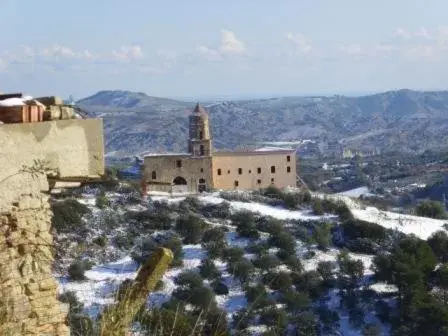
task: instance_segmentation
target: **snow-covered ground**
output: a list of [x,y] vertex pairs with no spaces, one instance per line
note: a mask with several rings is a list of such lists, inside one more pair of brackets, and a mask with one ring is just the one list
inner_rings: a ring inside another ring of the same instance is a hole
[[[87,280],[79,282],[70,282],[65,278],[59,278],[60,292],[74,291],[79,299],[85,306],[89,314],[96,316],[105,305],[113,302],[115,293],[120,283],[126,279],[131,279],[135,277],[137,272],[137,264],[128,256],[114,262],[95,266],[85,273]],[[345,202],[349,207],[356,218],[378,224],[384,227],[398,230],[408,234],[412,233],[424,239],[434,232],[443,228],[444,221],[382,211],[372,207],[363,208],[360,204],[347,195],[317,195],[321,197],[332,197]],[[151,294],[148,299],[148,304],[158,306],[169,299],[175,289],[174,279],[183,271],[196,269],[206,254],[199,245],[183,245],[184,263],[182,267],[170,269],[163,277],[163,288]],[[312,214],[310,210],[291,210],[254,202],[228,201],[232,211],[238,211],[245,210],[276,218],[280,220],[319,220],[336,219],[334,215],[317,216]],[[241,285],[227,271],[227,264],[219,259],[214,262],[222,274],[223,280],[229,289],[229,295],[215,296],[219,307],[226,310],[230,320],[233,313],[246,306],[247,302]],[[311,248],[298,241],[297,246],[297,253],[306,271],[316,270],[319,261],[337,261],[337,256],[340,251],[334,248],[325,252],[312,248],[315,253],[310,259],[305,257],[306,253]],[[351,258],[362,261],[364,266],[364,285],[378,293],[395,293],[396,287],[387,284],[370,282],[373,273],[371,267],[373,256],[350,253]],[[337,291],[330,291],[329,296],[328,306],[338,311],[341,317],[340,330],[343,335],[361,335],[360,331],[350,326],[347,314],[340,310],[339,305],[340,298]],[[225,224],[219,224],[209,221],[214,225],[224,225],[229,230],[226,235],[228,244],[232,246],[246,247],[249,241],[236,235],[234,228]],[[217,204],[225,201],[217,192],[198,196],[199,202]],[[187,195],[175,195],[175,197],[163,193],[151,196],[152,200],[172,202],[179,202],[184,199]],[[94,209],[95,197],[85,195],[83,203]],[[367,312],[366,321],[378,323],[373,312]],[[389,334],[388,329],[383,326],[383,335]],[[254,255],[246,253],[245,257],[252,260]],[[263,234],[261,239],[266,239]]]
[[361,187],[353,189],[338,193],[335,195],[346,196],[356,198],[358,198],[364,195],[365,196],[374,196],[374,194],[370,193],[370,192],[367,186],[362,186],[364,187]]
[[367,207],[364,209],[351,209],[352,212],[355,218],[377,224],[389,229],[395,229],[406,234],[413,234],[425,240],[436,231],[443,230],[443,226],[447,221],[403,214],[380,210],[374,207]]

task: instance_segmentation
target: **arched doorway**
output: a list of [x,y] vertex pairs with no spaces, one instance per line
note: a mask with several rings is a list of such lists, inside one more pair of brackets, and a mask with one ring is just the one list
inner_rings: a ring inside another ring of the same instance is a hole
[[186,179],[180,176],[174,178],[172,185],[172,192],[177,193],[184,193],[188,192],[188,188]]
[[201,193],[206,191],[207,189],[207,187],[205,179],[201,179],[203,178],[199,179],[198,188],[198,192],[200,192]]

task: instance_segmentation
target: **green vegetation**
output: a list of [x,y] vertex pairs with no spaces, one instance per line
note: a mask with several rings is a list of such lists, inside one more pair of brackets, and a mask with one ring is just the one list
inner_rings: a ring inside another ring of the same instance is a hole
[[419,203],[416,208],[415,210],[417,215],[419,216],[432,218],[439,219],[446,219],[447,215],[444,207],[442,203],[437,201],[424,201],[420,203]]

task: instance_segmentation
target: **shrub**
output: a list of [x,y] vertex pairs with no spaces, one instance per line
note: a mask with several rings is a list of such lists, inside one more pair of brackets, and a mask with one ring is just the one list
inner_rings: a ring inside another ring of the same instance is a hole
[[324,222],[317,225],[316,226],[314,232],[314,239],[316,242],[319,249],[323,250],[327,250],[330,245],[331,239],[331,224],[326,222]]
[[324,289],[322,285],[322,281],[320,275],[317,271],[308,271],[310,272],[298,273],[292,273],[291,276],[294,284],[297,290],[303,292],[308,293],[309,296],[314,299],[320,296]]
[[86,279],[84,272],[85,272],[85,264],[82,262],[75,262],[70,265],[68,269],[68,275],[71,280],[76,281],[82,281]]
[[274,218],[264,216],[257,219],[257,223],[256,226],[259,231],[268,233],[272,235],[277,234],[284,231],[284,225],[282,221]]
[[284,291],[290,289],[291,286],[293,282],[291,277],[289,273],[281,271],[282,272],[274,273],[268,273],[263,276],[263,283],[268,286],[273,290],[279,290]]
[[85,224],[82,219],[83,216],[90,213],[90,211],[88,207],[74,199],[65,199],[64,201],[51,202],[51,207],[53,215],[52,220],[52,227],[56,232],[60,233],[77,232],[80,228],[84,228]]
[[244,254],[244,250],[242,248],[236,247],[228,247],[230,248],[226,248],[223,252],[224,259],[230,263],[234,263],[239,261],[243,258]]
[[260,256],[268,252],[269,246],[266,242],[259,242],[261,243],[252,244],[247,247],[247,252],[255,254]]
[[227,316],[226,312],[220,309],[216,308],[208,309],[204,318],[204,323],[202,331],[202,335],[211,335],[230,336],[230,333],[228,331],[228,325]]
[[336,264],[334,262],[330,261],[321,261],[318,263],[317,270],[322,277],[325,281],[329,281],[333,279],[333,274],[336,268]]
[[67,317],[68,324],[70,328],[73,335],[93,335],[94,331],[94,324],[89,316],[83,313],[83,304],[78,301],[75,294],[72,292],[67,292],[59,296],[59,299],[61,302],[69,304],[69,309]]
[[300,260],[297,256],[293,255],[289,255],[284,261],[284,262],[289,268],[292,272],[299,272],[299,273],[303,271],[303,266]]
[[284,206],[289,209],[296,209],[298,204],[299,203],[301,199],[299,194],[293,193],[285,193],[282,195],[282,199],[284,203]]
[[241,259],[240,261],[229,263],[228,268],[228,272],[231,274],[242,283],[246,283],[250,278],[252,275],[254,271],[254,267],[252,263],[248,260],[246,259]]
[[349,240],[353,239],[362,238],[367,238],[378,242],[382,241],[386,238],[387,234],[386,229],[380,225],[360,220],[356,219],[351,219],[343,222],[342,226],[344,237]]
[[228,202],[222,202],[218,204],[208,204],[208,203],[201,206],[200,210],[201,214],[208,218],[214,218],[227,219],[231,217],[230,203]]
[[216,267],[212,259],[203,259],[199,267],[199,271],[201,276],[206,279],[210,279],[212,280],[217,278],[221,275],[219,271]]
[[340,317],[337,311],[332,310],[323,304],[317,308],[317,312],[319,317],[319,322],[320,322],[322,326],[322,330],[323,334],[332,335],[336,333],[340,326]]
[[245,288],[245,295],[247,300],[249,304],[255,308],[263,307],[267,305],[269,300],[268,295],[268,294],[264,285],[260,284],[255,284],[257,285],[247,286]]
[[285,304],[286,304],[287,310],[292,313],[294,314],[300,311],[302,311],[306,309],[310,306],[311,302],[307,294],[303,293],[290,289],[288,289],[283,292],[281,296],[281,302]]
[[312,202],[312,209],[314,214],[320,216],[324,215],[324,209],[322,203],[322,201],[318,198],[314,198]]
[[174,281],[177,286],[184,289],[186,288],[191,289],[201,287],[203,286],[203,280],[201,276],[197,273],[194,271],[190,270],[186,270],[181,273],[176,277]]
[[180,336],[191,336],[194,330],[194,326],[190,319],[182,312],[177,309],[172,309],[174,310],[163,308],[160,309],[156,308],[152,308],[149,310],[144,310],[144,313],[139,316],[138,320],[145,335],[151,335],[156,330],[161,332],[156,335],[165,336],[173,335]]
[[179,237],[175,234],[170,234],[166,235],[162,235],[150,238],[144,241],[135,251],[131,253],[133,259],[140,264],[144,263],[148,258],[157,248],[162,247],[170,249],[173,253],[173,260],[170,265],[172,267],[181,266],[183,262],[182,258],[183,258],[182,242]]
[[349,251],[354,252],[366,254],[375,254],[379,247],[379,245],[373,241],[368,238],[355,238],[357,239],[346,241],[345,246]]
[[284,334],[285,331],[288,324],[288,316],[284,310],[275,307],[271,307],[264,310],[260,313],[260,323],[261,323],[274,328],[274,331],[277,335]]
[[430,236],[427,241],[432,250],[439,260],[443,262],[447,262],[448,260],[448,234],[444,231],[437,231]]
[[177,221],[176,226],[176,230],[184,239],[184,243],[189,244],[195,244],[199,243],[202,239],[203,231],[206,225],[200,218],[194,215],[188,215],[186,216],[181,216]]
[[308,311],[305,311],[295,316],[295,320],[294,322],[296,335],[318,336],[318,325],[316,316],[312,313]]
[[289,233],[285,231],[284,231],[277,234],[272,235],[269,239],[269,244],[279,248],[283,249],[292,254],[296,253],[295,252],[296,243],[294,237]]
[[338,261],[340,273],[343,277],[347,277],[351,280],[352,284],[356,283],[363,276],[364,270],[364,266],[361,260],[352,260],[346,251],[342,251],[338,256]]
[[106,195],[105,194],[101,194],[96,197],[95,204],[99,209],[103,209],[110,206],[110,202]]
[[253,221],[243,221],[241,222],[237,222],[236,225],[237,225],[236,232],[237,232],[239,236],[246,238],[253,239],[259,239],[260,235],[258,231],[255,226],[255,222]]
[[446,219],[447,217],[446,212],[444,206],[441,202],[435,201],[424,201],[420,203],[419,203],[416,208],[416,214],[419,216],[432,218],[439,219]]
[[93,243],[101,247],[105,247],[107,245],[107,241],[108,241],[106,236],[100,236],[96,238],[93,241]]
[[212,287],[216,295],[228,295],[229,293],[229,289],[227,285],[221,281],[217,281],[212,284]]
[[265,254],[254,260],[253,263],[255,267],[259,268],[264,271],[272,270],[280,265],[280,261],[276,256],[269,254]]
[[379,336],[382,334],[381,329],[378,325],[372,324],[368,324],[364,326],[362,330],[362,335],[365,336]]

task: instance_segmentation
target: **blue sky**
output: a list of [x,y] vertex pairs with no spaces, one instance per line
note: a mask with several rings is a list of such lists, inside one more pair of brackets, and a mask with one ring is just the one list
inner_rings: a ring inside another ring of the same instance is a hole
[[2,33],[0,53],[0,92],[21,91],[31,95],[59,95],[65,97],[72,93],[77,98],[88,96],[100,90],[119,89],[145,92],[150,95],[194,99],[210,97],[255,97],[275,95],[297,95],[375,92],[400,88],[423,89],[448,89],[448,21],[446,17],[448,2],[444,0],[378,0],[374,1],[360,0],[176,0],[153,1],[147,0],[79,0],[70,2],[51,0],[0,0],[0,29]]

